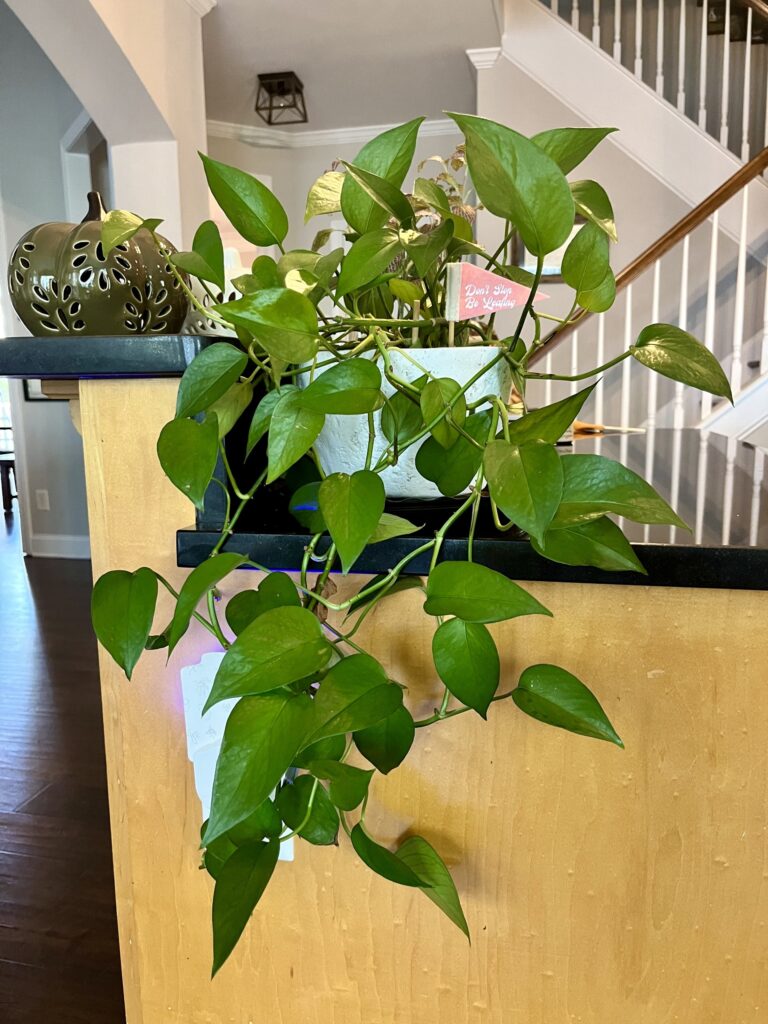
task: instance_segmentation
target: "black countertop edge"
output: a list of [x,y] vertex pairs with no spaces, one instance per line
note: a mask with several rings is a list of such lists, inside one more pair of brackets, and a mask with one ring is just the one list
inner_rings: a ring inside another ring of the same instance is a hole
[[[737,547],[732,548],[652,544],[634,544],[634,549],[648,572],[647,576],[630,572],[609,572],[593,568],[562,565],[542,558],[523,540],[477,538],[474,545],[474,560],[516,580],[650,586],[701,589],[768,590],[768,549]],[[222,550],[242,554],[272,570],[297,571],[300,567],[307,539],[305,534],[274,534],[234,533]],[[366,549],[355,564],[354,573],[377,574],[387,571],[403,557],[431,538],[410,536],[379,543]],[[177,531],[177,562],[180,567],[192,568],[200,564],[210,553],[220,536],[219,532],[191,529]],[[449,538],[443,543],[442,558],[450,560],[467,559],[467,540]],[[415,557],[405,570],[408,574],[427,575],[430,555],[426,554]],[[320,569],[315,562],[312,570]]]
[[64,335],[47,337],[16,337],[0,338],[0,377],[35,379],[102,379],[180,377],[197,354],[216,339],[190,335],[152,335],[80,336]]

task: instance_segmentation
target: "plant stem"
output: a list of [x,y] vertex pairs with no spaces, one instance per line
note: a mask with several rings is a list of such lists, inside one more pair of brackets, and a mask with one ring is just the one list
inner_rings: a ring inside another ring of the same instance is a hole
[[319,783],[319,779],[314,779],[313,786],[308,800],[307,807],[304,817],[296,828],[280,836],[280,844],[298,835],[306,826],[310,819],[316,794],[318,789]]
[[254,484],[245,494],[241,499],[238,507],[233,514],[229,524],[229,528],[222,531],[220,538],[212,550],[210,557],[218,553],[232,534],[235,526],[247,504],[266,478],[268,470],[266,468],[259,476]]
[[212,588],[207,593],[207,605],[210,621],[216,636],[222,646],[225,650],[229,648],[230,644],[224,635],[219,623],[215,605],[215,599]]
[[525,375],[530,379],[548,379],[566,381],[575,381],[584,380],[597,375],[616,365],[633,354],[629,350],[625,352],[594,369],[580,374],[572,375],[564,375],[529,372]]
[[[431,716],[425,719],[414,721],[415,728],[422,728],[467,712],[473,710],[471,707],[463,706],[462,707],[441,713],[437,711]],[[509,691],[493,697],[491,702],[496,702],[507,699],[512,696],[514,691]]]
[[[154,570],[152,570],[158,580],[172,596],[177,603],[179,599],[179,594],[164,577]],[[205,618],[195,611],[192,614],[194,619],[208,631],[213,635],[216,636],[215,628]]]

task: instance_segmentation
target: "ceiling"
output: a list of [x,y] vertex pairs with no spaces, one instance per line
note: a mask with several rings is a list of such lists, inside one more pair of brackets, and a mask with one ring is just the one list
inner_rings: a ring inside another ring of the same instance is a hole
[[248,125],[264,125],[254,110],[256,74],[293,69],[303,82],[310,122],[292,130],[317,130],[401,122],[418,115],[441,118],[443,110],[475,111],[474,72],[465,55],[465,49],[499,45],[499,32],[494,12],[495,0],[220,0],[203,22],[207,115],[209,119]]

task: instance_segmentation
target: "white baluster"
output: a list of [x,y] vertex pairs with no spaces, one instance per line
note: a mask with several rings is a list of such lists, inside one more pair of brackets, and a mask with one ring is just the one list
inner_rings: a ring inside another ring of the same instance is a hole
[[[714,344],[716,309],[718,260],[719,226],[719,210],[715,210],[711,220],[710,255],[708,278],[704,336],[704,342],[709,351],[714,351]],[[712,395],[707,392],[701,392],[701,417],[703,421],[712,411]]]
[[580,26],[580,19],[579,0],[572,0],[571,19],[571,23],[572,27],[578,30]]
[[550,0],[551,10],[555,13],[559,15],[559,0]]
[[[622,362],[622,370],[620,400],[620,424],[622,428],[629,427],[631,402],[631,365],[633,361],[630,357]],[[628,350],[634,342],[632,320],[633,292],[632,285],[628,285],[626,291],[625,324],[624,351]],[[619,461],[626,465],[628,454],[628,444],[629,436],[626,432],[621,434],[620,438]],[[623,516],[618,521],[621,528],[623,528]]]
[[[655,457],[656,424],[658,405],[658,375],[654,372],[647,374],[647,389],[648,387],[646,421],[645,478],[649,484],[653,481]],[[655,323],[659,322],[660,286],[661,259],[654,264],[653,273],[653,280],[651,322]],[[649,542],[650,534],[650,526],[646,523],[643,533],[645,542]]]
[[[675,509],[679,500],[682,448],[682,432],[684,425],[684,385],[676,382],[674,391],[673,410],[673,444],[671,478],[671,505]],[[683,239],[679,304],[679,325],[682,330],[687,330],[688,306],[688,295],[690,244],[690,234]],[[670,541],[674,542],[676,534],[676,527],[672,526],[670,530]]]
[[709,4],[708,0],[703,0],[701,28],[700,59],[699,86],[699,104],[698,123],[700,128],[705,131],[707,127],[707,107],[706,109],[708,42],[708,24]]
[[[578,330],[574,330],[572,337],[571,350],[571,356],[570,375],[574,376],[579,373],[579,361]],[[570,381],[570,394],[575,394],[579,386],[579,382],[575,381]]]
[[617,63],[621,63],[622,48],[621,37],[621,17],[622,13],[621,6],[621,0],[615,0],[614,5],[614,31],[613,58]]
[[752,38],[752,20],[753,14],[752,7],[747,7],[746,49],[744,72],[743,99],[742,130],[741,155],[742,162],[748,162],[750,153],[749,132],[750,103],[751,95],[751,60]]
[[678,44],[678,83],[677,106],[680,111],[685,112],[685,102],[686,98],[685,87],[686,45],[686,2],[683,0],[680,7],[679,37]]
[[723,545],[727,546],[730,542],[730,538],[732,518],[735,464],[738,442],[736,438],[728,438],[726,449],[726,468],[723,493],[723,515],[721,540]]
[[642,0],[635,0],[635,48],[634,75],[642,80],[643,74],[643,58],[642,53],[643,31],[643,7]]
[[[605,361],[605,314],[601,312],[598,316],[597,350],[596,357],[596,365],[601,366]],[[597,424],[603,425],[604,419],[604,384],[602,379],[598,381],[594,392],[595,400],[595,417]]]
[[760,373],[764,373],[768,372],[768,268],[764,275],[764,290],[763,335],[760,356]]
[[656,90],[659,95],[664,96],[664,27],[664,0],[658,0],[657,25],[656,56]]
[[595,45],[599,47],[601,43],[600,14],[600,0],[593,0],[593,17],[592,40]]
[[709,431],[702,431],[700,435],[697,473],[695,521],[694,532],[694,540],[697,545],[702,543],[703,535],[704,514],[706,506],[706,495],[709,445]]
[[710,449],[710,430],[702,430],[698,438],[698,468],[696,472],[696,517],[693,529],[693,540],[694,544],[700,544],[703,537],[703,515],[707,506],[707,465],[709,461]]
[[741,390],[743,370],[742,361],[745,309],[746,273],[746,253],[748,218],[748,203],[749,187],[745,186],[742,191],[741,216],[736,280],[733,334],[733,349],[731,371],[731,388],[735,395]]
[[[545,381],[545,405],[549,405],[552,404],[553,398],[553,382],[550,378]],[[551,351],[547,353],[545,361],[545,373],[550,375],[553,371],[553,366],[552,353]]]
[[758,542],[758,536],[762,487],[764,476],[765,453],[760,448],[755,448],[754,453],[753,481],[749,537],[749,546],[756,546]]
[[722,80],[721,105],[720,141],[722,145],[728,147],[728,110],[730,87],[729,77],[730,73],[730,27],[731,5],[730,0],[726,0],[723,44],[724,48],[723,57]]

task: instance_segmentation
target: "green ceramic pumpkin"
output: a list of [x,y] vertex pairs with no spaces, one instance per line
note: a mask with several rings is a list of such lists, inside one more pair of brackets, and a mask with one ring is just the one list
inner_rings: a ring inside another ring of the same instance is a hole
[[[180,332],[188,312],[188,300],[167,262],[158,252],[149,233],[144,229],[105,256],[101,242],[101,221],[105,211],[98,193],[90,193],[88,214],[81,224],[53,222],[40,225],[27,232],[16,245],[9,264],[9,291],[15,310],[26,327],[34,336],[71,335],[174,334]],[[166,239],[160,239],[170,252],[177,251]]]

